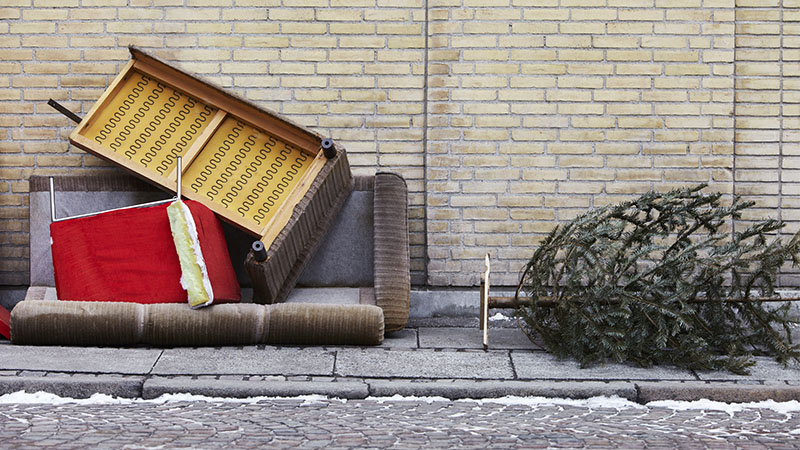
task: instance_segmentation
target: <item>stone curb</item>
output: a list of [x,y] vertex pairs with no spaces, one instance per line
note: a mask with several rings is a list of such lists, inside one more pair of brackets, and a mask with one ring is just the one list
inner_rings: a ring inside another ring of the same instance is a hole
[[65,397],[84,399],[98,393],[124,398],[154,399],[164,394],[186,393],[211,397],[245,398],[250,397],[295,397],[305,395],[317,395],[352,400],[373,397],[391,397],[395,395],[410,397],[440,397],[453,400],[495,398],[507,396],[519,396],[582,399],[599,396],[615,396],[642,404],[660,400],[693,401],[702,399],[730,403],[743,403],[770,400],[781,402],[795,400],[800,401],[800,386],[776,382],[761,384],[746,384],[727,382],[686,381],[682,382],[666,381],[653,382],[623,381],[568,381],[448,380],[394,380],[382,379],[319,381],[254,381],[214,379],[157,378],[82,375],[64,376],[11,376],[0,376],[0,395],[21,391],[32,393],[42,391]]
[[29,393],[40,392],[48,392],[59,396],[80,399],[88,398],[96,393],[125,398],[138,398],[142,396],[143,377],[126,377],[88,376],[54,377],[28,376],[1,376],[0,381],[0,395],[24,390]]
[[247,381],[225,380],[181,379],[149,379],[144,382],[142,393],[142,399],[152,399],[164,394],[186,393],[211,397],[243,398],[263,396],[268,397],[294,397],[304,395],[320,395],[344,399],[363,399],[369,396],[369,392],[367,384],[357,381],[326,382],[304,381]]
[[771,400],[782,402],[794,400],[800,400],[800,386],[792,386],[785,384],[767,384],[759,385],[737,384],[718,382],[699,382],[642,382],[636,383],[639,393],[637,401],[643,404],[660,400],[693,401],[701,399],[730,403],[741,403]]
[[475,381],[465,380],[420,382],[403,380],[394,381],[388,380],[368,380],[370,387],[370,395],[376,397],[389,397],[394,395],[409,396],[415,396],[444,397],[452,400],[469,398],[473,399],[490,398],[497,398],[507,396],[521,396],[554,397],[576,399],[583,399],[599,396],[617,396],[634,402],[637,398],[637,391],[635,385],[631,382],[603,382],[589,381],[585,382],[533,381],[509,381],[495,380]]

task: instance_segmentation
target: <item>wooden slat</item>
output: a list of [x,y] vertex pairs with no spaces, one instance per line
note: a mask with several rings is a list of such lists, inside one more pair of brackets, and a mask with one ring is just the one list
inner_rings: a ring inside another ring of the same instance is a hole
[[485,271],[482,275],[481,292],[481,328],[483,331],[483,344],[484,350],[488,350],[489,344],[489,326],[488,322],[489,304],[490,269],[490,261],[488,253],[485,258]]
[[300,202],[323,167],[328,160],[324,157],[323,152],[319,152],[310,166],[302,176],[290,194],[282,204],[271,219],[264,228],[260,230],[261,240],[264,244],[268,250],[280,232],[288,222],[296,205]]
[[70,136],[71,141],[79,147],[103,159],[118,165],[127,171],[137,176],[157,185],[174,193],[175,191],[175,181],[168,178],[153,171],[147,169],[135,162],[127,158],[105,148],[93,141],[81,135]]
[[[226,112],[222,110],[218,110],[214,117],[210,120],[208,124],[195,141],[182,157],[182,173],[185,173],[196,157],[211,138],[227,116]],[[177,180],[177,167],[171,171],[168,177],[174,184]]]
[[134,65],[134,60],[130,60],[124,67],[101,96],[95,103],[79,125],[74,129],[70,136],[70,139],[80,134],[93,123],[98,113],[107,103],[113,99],[117,92],[122,86],[124,80],[132,69]]
[[190,95],[200,99],[210,106],[227,111],[233,116],[296,146],[311,155],[315,155],[319,152],[321,139],[262,111],[253,106],[232,97],[159,61],[137,51],[135,55],[135,62],[134,67],[138,70],[175,87]]
[[[488,297],[488,308],[505,309],[514,309],[529,304],[530,300],[526,298],[510,297]],[[723,299],[724,303],[764,302],[796,302],[800,301],[800,297],[789,297],[785,298],[766,298],[762,299],[756,298],[745,299],[739,298]],[[558,301],[550,297],[540,297],[536,302],[536,307],[552,307],[557,306]],[[620,300],[609,299],[598,303],[603,304],[614,304]],[[697,298],[688,303],[700,303],[707,302],[705,298]]]
[[182,196],[188,199],[200,202],[230,223],[243,231],[247,232],[256,237],[260,236],[261,226],[254,222],[244,218],[226,209],[222,206],[214,202],[209,201],[200,194],[199,194],[187,189],[182,189]]

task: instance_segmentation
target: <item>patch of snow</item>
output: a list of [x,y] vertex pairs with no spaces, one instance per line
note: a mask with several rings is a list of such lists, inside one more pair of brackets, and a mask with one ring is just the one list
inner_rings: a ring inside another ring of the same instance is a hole
[[390,397],[369,397],[366,399],[378,402],[376,403],[395,402],[425,402],[429,404],[436,402],[451,402],[451,400],[443,397],[433,396],[403,396],[396,394]]
[[497,312],[496,314],[488,318],[489,321],[501,321],[512,320],[512,318],[500,312]]
[[746,409],[766,409],[774,411],[778,413],[786,414],[800,411],[800,402],[795,400],[783,402],[777,402],[773,400],[745,403],[728,403],[703,399],[695,401],[673,401],[669,400],[649,402],[645,406],[653,408],[658,407],[666,408],[680,411],[691,410],[723,411],[731,414],[742,411]]
[[325,401],[336,400],[320,395],[308,395],[293,397],[265,397],[232,398],[212,397],[185,393],[169,394],[164,394],[154,399],[147,400],[139,398],[134,399],[128,398],[120,398],[102,394],[94,394],[90,397],[85,399],[76,399],[68,397],[62,397],[51,393],[43,392],[28,393],[24,391],[19,391],[0,396],[0,404],[46,404],[57,405],[70,403],[77,404],[126,404],[139,403],[162,404],[177,402],[239,403],[252,404],[267,400],[302,400],[304,405],[309,405]]
[[0,396],[0,404],[51,404],[56,405],[68,403],[89,404],[117,404],[126,403],[129,399],[122,399],[103,394],[94,394],[90,397],[86,399],[75,399],[67,397],[61,397],[51,393],[43,392],[27,393],[23,391],[18,391]]
[[607,397],[603,396],[584,399],[577,399],[534,397],[505,396],[500,398],[474,399],[458,400],[465,401],[477,402],[481,404],[487,403],[500,404],[508,406],[515,405],[532,406],[530,407],[556,405],[565,406],[584,407],[593,409],[606,408],[618,409],[635,408],[644,408],[644,406],[616,396]]
[[[643,405],[615,396],[608,397],[603,396],[580,399],[536,397],[507,396],[498,398],[476,399],[461,399],[454,402],[470,402],[478,405],[495,404],[507,406],[520,405],[533,407],[558,405],[596,409],[604,408],[621,409],[665,408],[680,411],[692,410],[721,411],[733,414],[748,409],[763,409],[785,414],[800,412],[800,402],[796,401],[777,402],[773,400],[745,403],[727,403],[703,399],[695,401],[654,401]],[[321,395],[308,395],[292,397],[269,397],[265,396],[244,398],[231,398],[211,397],[186,393],[166,394],[152,400],[119,398],[103,394],[95,394],[85,399],[76,399],[43,392],[28,393],[23,391],[0,395],[0,404],[43,404],[58,405],[70,403],[75,404],[125,404],[140,403],[161,404],[183,402],[234,403],[253,404],[263,401],[284,400],[293,400],[302,401],[302,405],[311,405],[333,401],[348,403],[347,399],[331,398]],[[390,397],[369,397],[365,399],[379,403],[394,402],[424,402],[430,404],[436,402],[453,402],[453,400],[436,396],[402,396],[397,394]],[[800,434],[800,430],[794,430],[790,434]]]

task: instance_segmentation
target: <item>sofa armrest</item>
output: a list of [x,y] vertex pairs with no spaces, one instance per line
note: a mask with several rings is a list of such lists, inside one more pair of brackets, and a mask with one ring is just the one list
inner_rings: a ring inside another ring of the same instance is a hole
[[410,267],[408,221],[408,196],[406,183],[402,176],[392,173],[379,173],[375,176],[374,199],[374,281],[376,305],[383,309],[386,333],[404,328],[408,320],[410,297]]

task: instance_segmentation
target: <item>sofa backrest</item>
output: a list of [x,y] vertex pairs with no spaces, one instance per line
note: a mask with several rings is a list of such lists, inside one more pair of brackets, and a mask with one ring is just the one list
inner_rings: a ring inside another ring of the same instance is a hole
[[[373,177],[356,177],[355,188],[348,198],[313,258],[298,281],[298,286],[321,287],[337,287],[341,286],[364,287],[373,285],[374,222],[373,217]],[[66,176],[54,177],[57,218],[95,212],[170,198],[168,194],[132,176],[122,174],[118,175]],[[30,178],[30,284],[36,286],[54,286],[52,257],[50,251],[50,206],[49,181],[47,177],[35,176]],[[244,269],[244,261],[251,244],[255,238],[229,224],[223,222],[230,255],[240,284],[244,287],[251,286],[250,280]]]

